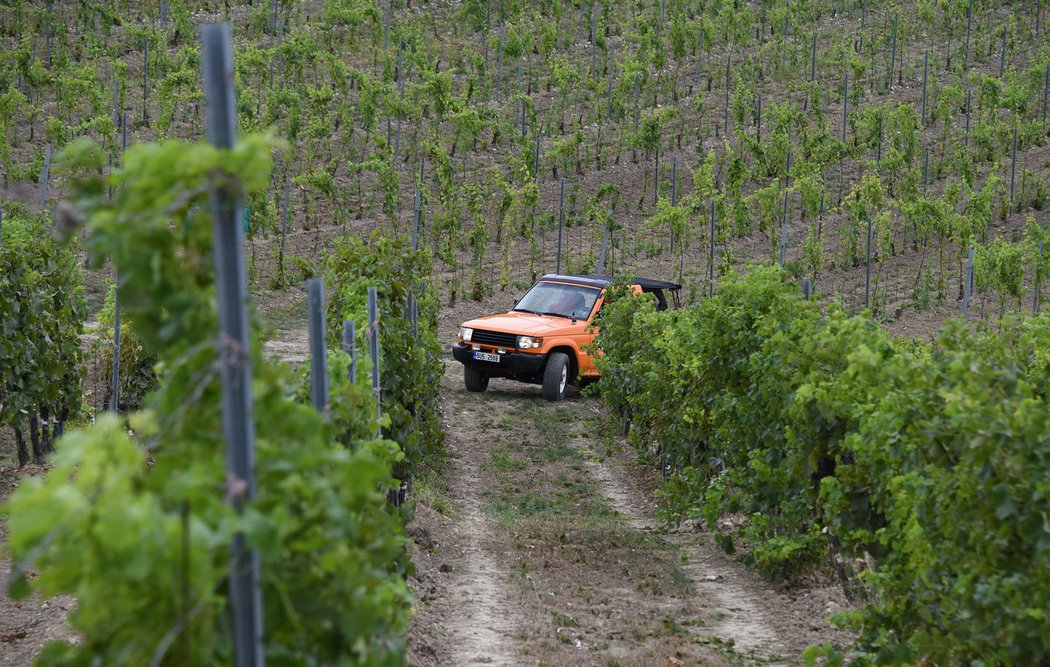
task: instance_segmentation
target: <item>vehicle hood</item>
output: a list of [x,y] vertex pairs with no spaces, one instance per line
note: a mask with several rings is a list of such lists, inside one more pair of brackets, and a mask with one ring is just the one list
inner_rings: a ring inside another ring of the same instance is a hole
[[587,325],[585,320],[578,320],[574,326],[570,319],[554,316],[546,316],[517,312],[487,316],[470,320],[462,324],[463,327],[522,335],[545,336],[579,333],[583,332]]

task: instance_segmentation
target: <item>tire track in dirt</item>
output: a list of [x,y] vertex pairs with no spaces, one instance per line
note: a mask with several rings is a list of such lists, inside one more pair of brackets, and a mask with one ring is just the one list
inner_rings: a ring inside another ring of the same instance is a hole
[[462,665],[521,665],[520,648],[514,638],[520,634],[517,621],[525,615],[508,588],[510,573],[505,558],[506,550],[494,534],[492,520],[483,513],[481,494],[486,482],[481,466],[488,453],[484,440],[478,437],[476,426],[483,417],[499,416],[505,408],[500,402],[459,401],[453,388],[462,380],[449,363],[441,390],[441,404],[445,422],[447,459],[446,466],[448,493],[455,506],[451,517],[430,516],[426,522],[434,530],[424,538],[438,547],[430,554],[418,553],[413,556],[418,568],[416,592],[423,604],[417,605],[410,630],[409,664]]
[[[711,600],[708,605],[713,612],[706,629],[712,635],[740,652],[768,659],[790,655],[791,649],[768,620],[758,591],[754,591],[744,582],[740,572],[741,565],[727,562],[713,549],[705,549],[689,542],[688,538],[678,533],[668,532],[662,535],[667,541],[677,546],[688,558],[681,565],[700,595]],[[597,480],[600,491],[613,508],[625,517],[634,528],[642,530],[656,530],[659,526],[655,518],[644,514],[637,499],[621,477],[621,471],[613,469],[608,460],[600,462],[590,458],[587,466]]]
[[799,598],[789,598],[705,539],[697,540],[702,535],[692,531],[664,529],[656,517],[657,501],[639,487],[636,475],[629,474],[628,467],[637,467],[632,455],[623,451],[607,456],[597,456],[589,442],[576,441],[588,453],[587,466],[597,483],[598,490],[610,505],[638,530],[660,531],[661,537],[680,550],[684,557],[680,567],[690,578],[709,615],[704,632],[740,656],[768,665],[801,665],[801,653],[808,645],[830,640],[841,645],[847,637],[825,620],[826,615],[840,608],[842,597],[838,591],[827,588]]

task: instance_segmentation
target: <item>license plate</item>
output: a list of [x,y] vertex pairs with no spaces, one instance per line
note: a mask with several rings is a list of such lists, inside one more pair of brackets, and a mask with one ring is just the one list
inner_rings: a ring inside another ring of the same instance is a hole
[[489,362],[499,363],[500,359],[500,355],[496,354],[481,352],[474,352],[472,357],[476,360],[484,361]]

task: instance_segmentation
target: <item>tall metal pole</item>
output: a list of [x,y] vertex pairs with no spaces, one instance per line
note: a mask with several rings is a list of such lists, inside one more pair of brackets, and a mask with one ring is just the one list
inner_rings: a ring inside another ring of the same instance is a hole
[[872,221],[870,217],[867,222],[866,266],[865,279],[865,308],[871,308],[871,303],[870,293],[871,273],[872,238]]
[[147,104],[148,96],[148,79],[149,57],[149,41],[148,37],[144,37],[144,50],[143,91],[143,114],[142,116],[144,124],[148,122],[148,108]]
[[962,314],[964,319],[968,317],[972,286],[974,249],[970,248],[968,252],[968,257],[966,271],[964,278],[963,289]]
[[1002,34],[1001,56],[1000,60],[999,75],[1000,80],[1003,77],[1005,69],[1005,64],[1007,45],[1007,34],[1008,30],[1006,26],[1004,26]]
[[846,144],[847,126],[848,100],[848,71],[844,76],[843,103],[843,112],[842,135],[842,142]]
[[659,144],[655,151],[654,187],[653,203],[655,207],[658,204],[659,192],[660,161],[660,155]]
[[560,186],[559,224],[558,231],[557,251],[556,260],[556,274],[560,275],[561,271],[562,243],[563,235],[565,187],[566,181],[562,176]]
[[290,170],[286,164],[285,176],[286,174],[284,189],[282,218],[281,239],[279,254],[279,270],[281,274],[282,285],[283,284],[285,251],[289,212],[290,194]]
[[924,57],[923,90],[922,95],[922,108],[921,123],[924,128],[926,124],[927,96],[928,66],[929,54],[928,49],[926,49]]
[[1015,126],[1013,134],[1012,149],[1011,175],[1010,180],[1010,213],[1013,213],[1015,190],[1015,180],[1017,156],[1018,128]]
[[709,298],[713,298],[714,290],[714,271],[715,267],[714,258],[715,234],[715,202],[713,198],[710,202],[710,222],[709,243],[708,294]]
[[965,125],[964,146],[968,146],[971,118],[972,88],[967,90],[967,100],[965,121]]
[[895,67],[896,46],[897,40],[898,14],[895,14],[894,17],[891,52],[890,65],[888,76],[887,86],[888,88],[892,87]]
[[729,111],[730,89],[731,81],[730,77],[731,71],[731,54],[727,55],[726,72],[726,89],[725,93],[724,124],[724,129],[727,139],[729,135]]
[[349,355],[350,359],[348,370],[348,376],[351,383],[356,383],[356,333],[355,320],[344,320],[343,325],[342,345],[343,351]]
[[816,55],[817,45],[817,35],[815,32],[812,37],[811,58],[811,75],[810,82],[815,82]]
[[964,67],[963,65],[964,72],[968,67],[968,63],[969,49],[973,8],[973,0],[969,0],[967,11],[967,22],[965,43],[964,50]]
[[119,381],[120,369],[120,350],[121,322],[119,292],[119,274],[115,276],[113,321],[114,325],[112,349],[113,356],[111,374],[111,391],[110,410],[113,412],[119,412],[119,403],[120,385]]
[[[220,186],[213,190],[216,282],[221,333],[218,340],[222,385],[223,426],[226,443],[226,462],[228,474],[244,484],[245,492],[233,500],[239,512],[245,500],[251,501],[256,492],[254,473],[254,427],[252,415],[252,382],[245,265],[243,255],[242,207],[234,192]],[[262,604],[258,553],[248,549],[242,533],[236,533],[231,544],[229,591],[234,649],[233,664],[237,667],[254,667],[264,665]],[[236,114],[231,29],[228,24],[205,24],[200,26],[207,132],[210,143],[220,149],[232,148],[236,139]]]
[[597,275],[601,276],[605,275],[605,270],[607,253],[609,242],[609,236],[610,232],[609,223],[607,222],[604,228],[603,236],[598,264]]
[[46,203],[49,172],[52,150],[51,145],[46,145],[45,150],[44,162],[40,184],[39,205],[42,210]]
[[762,111],[762,96],[761,92],[757,92],[756,111],[756,138],[759,143],[761,143],[761,133]]
[[369,322],[368,331],[369,351],[372,367],[371,379],[373,392],[376,400],[377,412],[377,418],[375,436],[380,438],[381,432],[381,418],[382,414],[381,401],[380,369],[379,332],[377,305],[377,287],[367,287],[367,307]]
[[1033,300],[1033,313],[1038,313],[1039,309],[1041,274],[1041,266],[1044,247],[1044,242],[1041,238],[1038,243],[1038,252],[1036,260],[1035,273],[1035,286]]
[[327,412],[328,398],[327,363],[324,282],[319,279],[311,279],[307,281],[308,301],[308,322],[310,357],[311,397],[314,408],[323,415]]

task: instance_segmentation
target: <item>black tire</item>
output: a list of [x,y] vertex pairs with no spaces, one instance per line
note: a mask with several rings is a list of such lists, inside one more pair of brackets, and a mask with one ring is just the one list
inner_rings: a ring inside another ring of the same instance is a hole
[[464,383],[467,390],[471,392],[483,392],[487,389],[489,382],[489,377],[483,373],[476,367],[469,365],[464,365]]
[[569,369],[570,365],[568,356],[561,352],[554,352],[549,356],[544,373],[542,388],[543,397],[549,401],[559,401],[565,398],[565,391],[569,381]]

